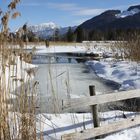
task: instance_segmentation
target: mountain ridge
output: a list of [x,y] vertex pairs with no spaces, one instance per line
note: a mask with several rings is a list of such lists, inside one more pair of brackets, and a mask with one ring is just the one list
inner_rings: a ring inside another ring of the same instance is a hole
[[86,30],[93,30],[97,29],[102,30],[114,29],[121,28],[121,29],[126,28],[124,29],[129,28],[140,28],[140,5],[136,5],[134,6],[130,6],[126,11],[114,10],[108,10],[95,17],[92,18],[84,22],[77,27],[79,27]]
[[[33,32],[33,33],[39,37],[47,39],[45,38],[49,38],[53,36],[56,30],[58,30],[59,34],[59,35],[63,35],[66,34],[69,28],[70,27],[62,27],[58,25],[53,22],[45,22],[47,23],[43,23],[36,25],[32,25],[28,26],[28,29]],[[71,27],[74,32],[77,26],[72,26],[74,27]]]

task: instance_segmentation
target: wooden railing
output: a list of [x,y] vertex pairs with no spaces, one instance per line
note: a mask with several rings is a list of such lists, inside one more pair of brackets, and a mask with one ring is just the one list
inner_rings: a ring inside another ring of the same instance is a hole
[[62,140],[81,140],[88,139],[90,138],[99,136],[122,130],[123,129],[129,128],[140,124],[140,116],[139,116],[132,118],[126,118],[125,120],[121,121],[120,121],[106,125],[101,126],[98,124],[100,124],[98,116],[98,105],[101,104],[118,101],[129,99],[136,98],[140,97],[140,89],[136,90],[126,91],[112,93],[108,94],[96,95],[95,92],[95,88],[94,86],[90,86],[90,97],[86,97],[73,99],[63,101],[63,110],[67,111],[76,108],[80,108],[88,106],[91,106],[93,117],[94,128],[83,130],[82,132],[78,132],[67,134],[62,136]]

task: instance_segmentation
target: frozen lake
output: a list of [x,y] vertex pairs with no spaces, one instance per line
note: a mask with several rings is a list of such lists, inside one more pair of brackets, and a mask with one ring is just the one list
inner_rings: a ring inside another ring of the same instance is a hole
[[71,98],[76,98],[80,97],[89,96],[89,85],[95,85],[97,94],[108,93],[118,89],[118,85],[109,81],[104,80],[97,77],[93,70],[88,66],[83,63],[77,63],[73,59],[72,63],[68,63],[68,61],[62,62],[64,63],[43,64],[38,64],[39,62],[40,61],[35,61],[38,65],[37,74],[36,72],[35,80],[39,82],[38,91],[38,95],[39,99],[38,102],[39,110],[44,113],[61,112],[63,111],[61,109],[62,99]]

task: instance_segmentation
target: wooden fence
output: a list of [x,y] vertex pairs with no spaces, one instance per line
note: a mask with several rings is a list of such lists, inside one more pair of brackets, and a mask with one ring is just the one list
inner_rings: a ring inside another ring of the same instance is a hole
[[94,86],[90,86],[89,91],[90,89],[90,97],[86,97],[73,99],[63,101],[63,110],[68,110],[66,111],[76,108],[80,108],[88,106],[91,106],[93,117],[94,128],[84,130],[81,132],[77,132],[64,135],[63,135],[61,139],[64,140],[82,140],[91,138],[107,134],[118,131],[128,128],[133,127],[140,124],[140,116],[139,116],[132,118],[128,118],[124,120],[113,123],[106,125],[100,126],[98,115],[98,105],[101,104],[117,101],[119,101],[129,99],[136,98],[140,97],[140,89],[137,90],[125,91],[114,93],[98,95],[95,94],[95,88]]

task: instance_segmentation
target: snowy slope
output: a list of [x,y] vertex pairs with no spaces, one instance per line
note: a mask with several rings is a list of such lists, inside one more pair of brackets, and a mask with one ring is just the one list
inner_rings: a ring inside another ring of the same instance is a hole
[[47,22],[49,23],[44,23],[37,25],[29,26],[28,29],[32,31],[34,33],[40,37],[44,37],[51,36],[53,35],[55,30],[57,29],[61,29],[59,28],[61,27],[52,22]]
[[61,27],[52,22],[47,22],[49,23],[44,23],[37,25],[29,26],[28,28],[34,32],[37,33],[35,32],[40,32],[46,30],[53,30],[58,29]]
[[[41,23],[43,24],[29,26],[28,29],[30,30],[38,36],[40,37],[47,38],[53,36],[56,29],[60,30],[59,31],[59,34],[62,35],[66,33],[67,33],[67,32],[69,28],[70,27],[62,27],[52,22],[47,22],[49,23]],[[72,30],[75,30],[76,28],[76,26],[72,27]]]
[[140,12],[140,9],[136,8],[133,9],[129,11],[129,10],[124,11],[121,13],[116,15],[117,18],[124,18],[130,16],[132,16]]

